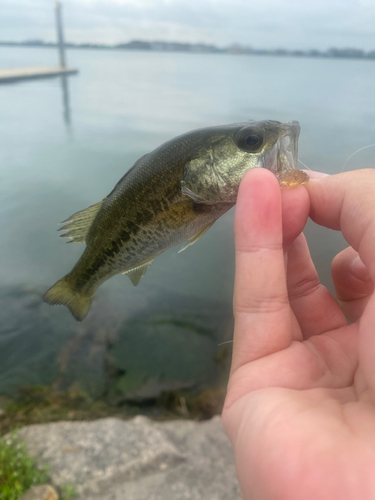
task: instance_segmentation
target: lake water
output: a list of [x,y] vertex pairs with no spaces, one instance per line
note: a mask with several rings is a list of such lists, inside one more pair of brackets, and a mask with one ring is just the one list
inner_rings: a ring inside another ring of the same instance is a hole
[[[65,79],[57,78],[2,85],[0,89],[1,241],[0,295],[2,303],[0,341],[0,392],[11,392],[22,384],[52,384],[59,388],[67,388],[79,381],[80,385],[96,394],[108,393],[108,363],[116,366],[116,396],[146,386],[145,394],[155,394],[155,384],[165,388],[206,386],[218,378],[216,357],[220,341],[231,338],[232,319],[231,308],[234,274],[233,210],[223,216],[197,244],[179,255],[175,247],[157,258],[137,288],[124,275],[116,276],[101,287],[88,318],[78,327],[65,308],[52,308],[40,302],[42,293],[72,268],[83,250],[82,245],[66,245],[56,232],[57,224],[75,212],[102,199],[138,158],[172,137],[195,128],[254,119],[297,120],[302,124],[298,156],[311,169],[332,173],[341,171],[347,158],[356,150],[375,142],[375,65],[372,61],[207,54],[135,52],[130,51],[70,50],[67,54],[68,64],[79,69],[79,74]],[[329,270],[332,257],[346,245],[341,235],[309,223],[306,233],[322,282],[332,289]],[[58,56],[54,49],[0,47],[0,67],[56,65]],[[346,170],[375,166],[375,149],[360,151],[344,165]]]

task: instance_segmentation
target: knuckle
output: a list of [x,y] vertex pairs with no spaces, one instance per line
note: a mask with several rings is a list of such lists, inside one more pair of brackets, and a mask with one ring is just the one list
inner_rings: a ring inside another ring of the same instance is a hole
[[318,276],[315,273],[308,276],[301,277],[298,281],[292,284],[288,284],[288,289],[290,299],[296,298],[305,297],[315,292],[320,286],[320,281]]
[[262,245],[256,244],[241,244],[236,246],[236,252],[238,255],[252,253],[264,253],[277,252],[283,249],[282,243],[275,243],[271,244]]
[[236,300],[234,306],[234,315],[241,314],[272,314],[277,313],[283,310],[289,306],[289,301],[287,296],[283,295],[279,295],[271,296],[273,295],[265,297],[259,296],[246,297],[246,300]]

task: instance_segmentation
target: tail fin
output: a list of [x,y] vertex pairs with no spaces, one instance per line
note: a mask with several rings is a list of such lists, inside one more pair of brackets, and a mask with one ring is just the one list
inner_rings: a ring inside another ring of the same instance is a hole
[[76,320],[81,321],[85,318],[91,306],[93,299],[93,294],[86,294],[73,288],[70,283],[67,275],[58,281],[47,291],[43,297],[43,300],[47,303],[53,305],[66,305]]

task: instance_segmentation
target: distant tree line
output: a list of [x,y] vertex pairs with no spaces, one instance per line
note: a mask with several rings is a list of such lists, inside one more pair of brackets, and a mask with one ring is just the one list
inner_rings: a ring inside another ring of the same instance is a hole
[[[65,43],[66,47],[78,49],[124,50],[166,51],[173,52],[215,53],[265,55],[291,57],[341,58],[352,59],[375,59],[375,50],[367,52],[363,50],[354,48],[331,48],[325,51],[320,51],[315,49],[309,50],[261,49],[257,49],[246,46],[235,44],[222,48],[213,45],[200,43],[190,43],[159,41],[150,41],[134,40],[127,43],[122,43],[114,45],[109,45],[89,43],[78,44],[74,43]],[[20,42],[0,41],[0,45],[5,46],[51,47],[56,47],[57,43],[47,42],[40,40],[27,40]]]

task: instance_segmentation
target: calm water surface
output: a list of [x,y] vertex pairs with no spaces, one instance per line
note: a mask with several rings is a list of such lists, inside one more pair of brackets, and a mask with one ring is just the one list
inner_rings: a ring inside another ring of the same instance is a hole
[[[77,327],[65,308],[52,308],[40,302],[41,293],[71,269],[82,252],[83,245],[66,245],[56,232],[57,224],[73,213],[105,197],[137,158],[177,135],[195,128],[254,119],[299,120],[301,127],[299,157],[311,169],[333,173],[341,171],[347,158],[357,149],[375,142],[375,64],[370,61],[259,57],[227,55],[70,50],[67,55],[69,65],[79,68],[79,74],[64,81],[60,78],[30,81],[1,86],[0,154],[1,188],[0,292],[6,311],[2,312],[0,342],[0,392],[12,390],[25,383],[54,383],[66,388],[81,376],[87,360],[87,379],[98,378],[98,385],[102,384],[109,351],[125,375],[128,366],[119,352],[134,352],[133,360],[142,356],[142,365],[175,363],[189,349],[187,368],[196,362],[205,365],[202,355],[214,357],[219,341],[231,336],[231,306],[234,275],[233,210],[223,216],[197,244],[179,255],[175,247],[157,258],[137,288],[124,275],[117,276],[101,286],[88,319]],[[322,281],[331,288],[329,269],[333,255],[346,246],[340,234],[308,224],[306,232]],[[10,67],[57,64],[57,53],[52,49],[1,47],[0,67]],[[345,170],[375,166],[375,148],[360,152],[345,164]],[[154,332],[164,335],[160,325],[176,325],[165,338],[156,362],[149,350],[155,350]],[[179,379],[179,365],[165,376],[155,367],[151,379]],[[204,370],[198,368],[192,375],[185,366],[184,381],[192,377],[206,382]],[[140,375],[134,372],[133,385],[151,378],[145,367]],[[132,338],[128,331],[136,331],[139,341],[124,347],[124,339]],[[138,319],[150,318],[147,328]],[[214,367],[207,367],[213,379]],[[188,323],[178,323],[182,316]]]

